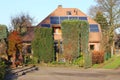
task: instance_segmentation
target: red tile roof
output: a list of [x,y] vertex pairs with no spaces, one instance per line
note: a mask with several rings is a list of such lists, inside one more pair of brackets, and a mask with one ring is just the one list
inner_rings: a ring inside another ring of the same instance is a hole
[[31,42],[34,38],[34,28],[36,27],[27,27],[27,33],[23,36],[22,41],[25,42]]
[[65,13],[68,11],[72,12],[71,13],[71,15],[68,15],[71,16],[76,16],[87,17],[89,25],[90,24],[98,24],[93,20],[80,10],[76,8],[62,8],[62,6],[58,6],[58,8],[56,9],[49,15],[41,22],[37,25],[38,27],[41,23],[44,24],[49,24],[50,22],[50,17],[53,16],[68,16],[67,14]]

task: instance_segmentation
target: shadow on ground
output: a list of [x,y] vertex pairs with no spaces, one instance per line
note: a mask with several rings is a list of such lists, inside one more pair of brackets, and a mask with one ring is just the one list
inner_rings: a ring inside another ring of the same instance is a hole
[[12,70],[10,70],[6,72],[5,79],[3,80],[17,80],[18,76],[17,75],[12,73]]

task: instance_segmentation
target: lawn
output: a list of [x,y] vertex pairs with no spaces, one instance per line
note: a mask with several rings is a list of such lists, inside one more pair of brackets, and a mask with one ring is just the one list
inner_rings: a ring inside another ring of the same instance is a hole
[[101,64],[97,64],[93,65],[93,68],[98,68],[111,69],[115,69],[120,67],[120,54],[119,56],[117,55],[116,55],[114,56],[108,60]]

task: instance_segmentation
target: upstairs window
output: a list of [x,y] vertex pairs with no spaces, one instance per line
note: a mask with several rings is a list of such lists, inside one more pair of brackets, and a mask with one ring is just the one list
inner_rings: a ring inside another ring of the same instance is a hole
[[68,15],[72,15],[71,12],[72,11],[67,11],[66,15],[67,14]]
[[90,24],[90,32],[99,32],[99,29],[97,24]]

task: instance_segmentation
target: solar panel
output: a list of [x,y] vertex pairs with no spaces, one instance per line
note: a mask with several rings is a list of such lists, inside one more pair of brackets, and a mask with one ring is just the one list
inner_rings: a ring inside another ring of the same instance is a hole
[[50,25],[51,24],[41,24],[42,27],[48,27],[49,29]]
[[79,20],[87,20],[87,17],[79,17]]
[[59,17],[50,17],[50,23],[53,24],[59,24],[60,20],[59,22]]
[[78,20],[78,17],[69,17],[69,20]]
[[99,32],[99,29],[97,24],[90,24],[90,32]]
[[64,20],[68,20],[68,17],[60,17],[60,23]]

